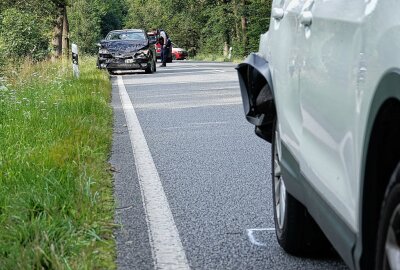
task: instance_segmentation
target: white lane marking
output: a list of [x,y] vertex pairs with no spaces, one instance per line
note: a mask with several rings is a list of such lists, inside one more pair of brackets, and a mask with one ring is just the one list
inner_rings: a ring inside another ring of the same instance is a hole
[[[127,81],[126,85],[130,85],[129,86],[133,85],[146,86],[146,87],[151,86],[170,86],[190,84],[192,85],[195,83],[201,84],[208,83],[221,83],[221,78],[213,77],[208,77],[207,81],[206,79],[200,80],[196,80],[199,78],[186,77],[184,78],[179,78],[180,82],[175,82],[171,81],[171,82],[166,81],[157,83],[149,83],[144,80],[138,79],[137,78],[134,82],[132,79],[127,79]],[[236,81],[227,81],[229,82],[224,82],[224,85],[231,84],[235,84],[234,86],[238,89],[239,89],[238,82]],[[229,88],[233,87],[233,85],[229,87]]]
[[[213,70],[209,69],[203,70],[185,71],[181,71],[180,69],[179,73],[171,72],[167,72],[170,71],[175,71],[172,69],[164,69],[166,70],[158,71],[157,70],[158,74],[171,74],[171,76],[182,74],[192,74],[196,75],[200,73],[211,73],[209,74],[214,75],[214,72],[223,73],[226,71],[217,70]],[[176,72],[176,69],[175,70]]]
[[[147,100],[148,99],[163,98],[170,97],[183,97],[202,96],[209,97],[210,95],[215,96],[225,96],[228,94],[232,94],[233,90],[237,90],[240,89],[236,86],[232,86],[234,87],[221,87],[213,88],[201,89],[197,90],[198,92],[177,93],[175,94],[162,94],[146,95]],[[218,92],[213,92],[216,91]]]
[[198,126],[209,125],[213,125],[218,124],[216,125],[225,124],[229,124],[229,122],[227,121],[213,121],[209,122],[195,122],[189,123],[186,125],[191,126]]
[[160,270],[169,269],[190,269],[179,235],[177,228],[174,222],[173,217],[156,168],[141,127],[133,106],[127,92],[121,76],[118,76],[118,81],[119,93],[129,132],[138,176],[142,195],[148,229],[149,236],[155,268]]
[[258,241],[254,235],[254,232],[275,232],[275,228],[256,228],[254,229],[247,229],[247,234],[250,241],[253,245],[260,246],[267,246],[267,243],[260,242],[259,239]]

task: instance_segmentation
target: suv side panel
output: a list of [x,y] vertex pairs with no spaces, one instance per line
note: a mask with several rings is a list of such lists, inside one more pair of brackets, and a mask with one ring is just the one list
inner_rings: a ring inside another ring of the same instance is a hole
[[273,42],[262,45],[268,46],[271,53],[269,61],[274,64],[270,66],[273,83],[273,87],[280,90],[275,93],[275,99],[282,101],[276,104],[276,109],[280,119],[278,128],[293,154],[299,154],[299,138],[301,134],[301,116],[299,104],[299,93],[298,89],[299,77],[299,71],[300,63],[298,62],[299,48],[292,45],[296,43],[300,33],[298,30],[298,17],[302,7],[304,0],[275,0],[272,5],[273,10],[280,10],[285,13],[282,18],[276,18],[271,21],[268,37],[269,40],[279,40],[279,42]]
[[342,0],[330,1],[314,0],[304,5],[302,13],[310,12],[312,16],[312,25],[301,25],[302,36],[297,44],[301,49],[302,66],[300,72],[300,102],[302,118],[302,136],[300,142],[300,169],[312,186],[316,189],[351,228],[357,233],[357,212],[358,190],[355,179],[358,177],[356,167],[356,128],[355,124],[358,117],[356,97],[360,70],[360,61],[364,57],[363,46],[363,36],[361,28],[364,14],[363,9],[366,4],[362,1],[354,1]]

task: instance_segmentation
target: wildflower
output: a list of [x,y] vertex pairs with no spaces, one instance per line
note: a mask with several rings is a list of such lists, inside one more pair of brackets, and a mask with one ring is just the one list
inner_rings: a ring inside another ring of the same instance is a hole
[[24,119],[25,117],[28,121],[29,120],[31,119],[31,115],[30,111],[23,111],[23,112]]

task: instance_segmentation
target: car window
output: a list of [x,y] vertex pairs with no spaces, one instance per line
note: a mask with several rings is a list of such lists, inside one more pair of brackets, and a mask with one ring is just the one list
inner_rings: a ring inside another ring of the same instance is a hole
[[146,40],[146,37],[144,33],[142,32],[112,32],[107,35],[106,40]]
[[149,41],[152,42],[156,42],[156,37],[153,35],[149,35],[148,38],[149,36]]

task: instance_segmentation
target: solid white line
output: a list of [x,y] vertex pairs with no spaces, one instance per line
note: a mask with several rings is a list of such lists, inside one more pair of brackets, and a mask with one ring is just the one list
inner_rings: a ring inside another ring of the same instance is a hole
[[149,237],[155,266],[155,269],[190,269],[179,235],[177,228],[174,222],[173,217],[156,168],[148,146],[143,132],[133,106],[127,92],[121,76],[118,76],[119,93],[124,111],[130,136],[135,162],[141,190],[148,228]]

